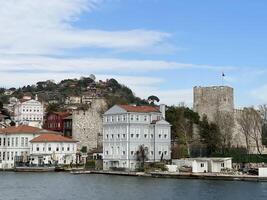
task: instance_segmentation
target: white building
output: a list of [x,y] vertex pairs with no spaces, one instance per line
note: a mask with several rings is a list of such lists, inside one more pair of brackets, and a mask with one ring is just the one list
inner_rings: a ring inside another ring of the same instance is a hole
[[187,167],[191,167],[193,173],[204,173],[208,172],[213,173],[219,173],[223,171],[225,169],[232,169],[232,158],[188,158],[186,159],[172,160],[172,163],[176,165],[177,165],[178,169],[186,166]]
[[10,127],[2,129],[0,129],[0,169],[7,168],[14,168],[15,158],[16,157],[30,156],[30,145],[29,141],[33,139],[34,137],[38,136],[44,132],[43,130],[35,127],[33,127],[22,125],[23,126],[14,127]]
[[[20,125],[22,126],[3,128],[5,129],[0,129],[0,169],[10,169],[14,168],[16,162],[30,162],[31,160],[33,164],[38,164],[38,161],[44,161],[47,157],[47,161],[44,162],[45,164],[49,162],[48,156],[50,158],[52,153],[54,161],[58,161],[58,164],[68,164],[75,158],[76,150],[76,142],[71,139],[63,137],[59,133],[24,125]],[[35,161],[36,155],[40,160],[36,159]],[[37,151],[37,146],[39,147],[39,151]],[[29,160],[30,156],[31,157],[30,161]]]
[[43,104],[40,102],[38,100],[37,95],[35,99],[36,100],[30,99],[24,99],[20,101],[15,105],[14,110],[14,121],[15,121],[17,125],[22,125],[22,124],[35,127],[41,128],[43,125],[43,119],[44,111]]
[[139,145],[144,145],[147,151],[148,162],[157,162],[161,160],[169,160],[171,157],[171,126],[165,119],[165,105],[161,105],[160,110],[158,107],[146,106],[115,105],[104,114],[103,125],[103,168],[106,170],[112,167],[116,167],[127,168],[133,170],[138,167],[138,163],[136,160],[136,153],[139,149]]
[[58,164],[67,164],[76,163],[76,158],[77,144],[76,146],[77,141],[74,140],[60,135],[48,133],[39,136],[35,138],[30,141],[31,145],[30,156],[30,163],[36,165],[41,166],[39,165]]
[[81,97],[79,96],[68,96],[70,97],[66,97],[65,102],[65,104],[80,104],[81,102]]

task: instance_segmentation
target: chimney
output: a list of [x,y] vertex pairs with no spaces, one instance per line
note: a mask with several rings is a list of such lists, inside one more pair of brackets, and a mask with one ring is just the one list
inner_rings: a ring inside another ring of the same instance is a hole
[[166,105],[164,104],[160,104],[160,111],[162,115],[162,118],[165,119],[166,107]]

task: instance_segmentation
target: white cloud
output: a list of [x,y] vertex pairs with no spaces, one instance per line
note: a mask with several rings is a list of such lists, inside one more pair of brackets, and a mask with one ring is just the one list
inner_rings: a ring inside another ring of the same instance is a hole
[[73,21],[77,20],[82,12],[89,12],[93,9],[100,6],[102,0],[27,0],[20,1],[16,0],[0,0],[0,54],[33,54],[37,55],[44,54],[49,54],[62,53],[65,49],[86,48],[107,48],[121,50],[138,50],[148,48],[159,45],[170,35],[159,31],[141,30],[113,31],[82,29],[78,28],[73,25]]

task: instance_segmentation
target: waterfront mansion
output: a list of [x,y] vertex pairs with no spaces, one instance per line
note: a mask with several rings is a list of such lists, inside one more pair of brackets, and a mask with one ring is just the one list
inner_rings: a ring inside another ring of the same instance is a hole
[[149,106],[115,105],[106,112],[104,113],[103,120],[103,169],[107,170],[111,168],[124,168],[132,170],[136,169],[138,166],[138,162],[136,158],[136,154],[142,144],[146,150],[147,161],[152,162],[157,162],[161,160],[167,160],[171,159],[171,126],[165,119],[165,105],[159,106],[161,107]]
[[15,167],[15,163],[39,165],[54,163],[63,164],[68,164],[75,161],[76,151],[76,141],[64,137],[60,135],[62,133],[53,132],[46,130],[24,125],[20,125],[22,126],[17,126],[0,129],[0,169],[11,169]]

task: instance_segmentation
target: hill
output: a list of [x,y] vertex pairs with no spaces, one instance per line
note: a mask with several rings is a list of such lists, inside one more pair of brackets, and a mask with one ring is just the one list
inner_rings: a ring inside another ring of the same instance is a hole
[[52,80],[40,81],[33,85],[29,85],[17,88],[12,88],[6,89],[4,88],[0,88],[0,105],[9,103],[9,98],[14,97],[20,99],[24,96],[29,96],[33,98],[38,94],[38,99],[49,104],[56,104],[60,106],[65,104],[67,99],[71,97],[80,97],[101,98],[105,98],[109,106],[109,107],[115,104],[131,104],[144,105],[148,104],[148,101],[135,96],[131,89],[112,78],[108,80],[102,81],[96,81],[94,75],[90,75],[89,77],[82,77],[79,79],[66,79],[61,81],[57,83]]

